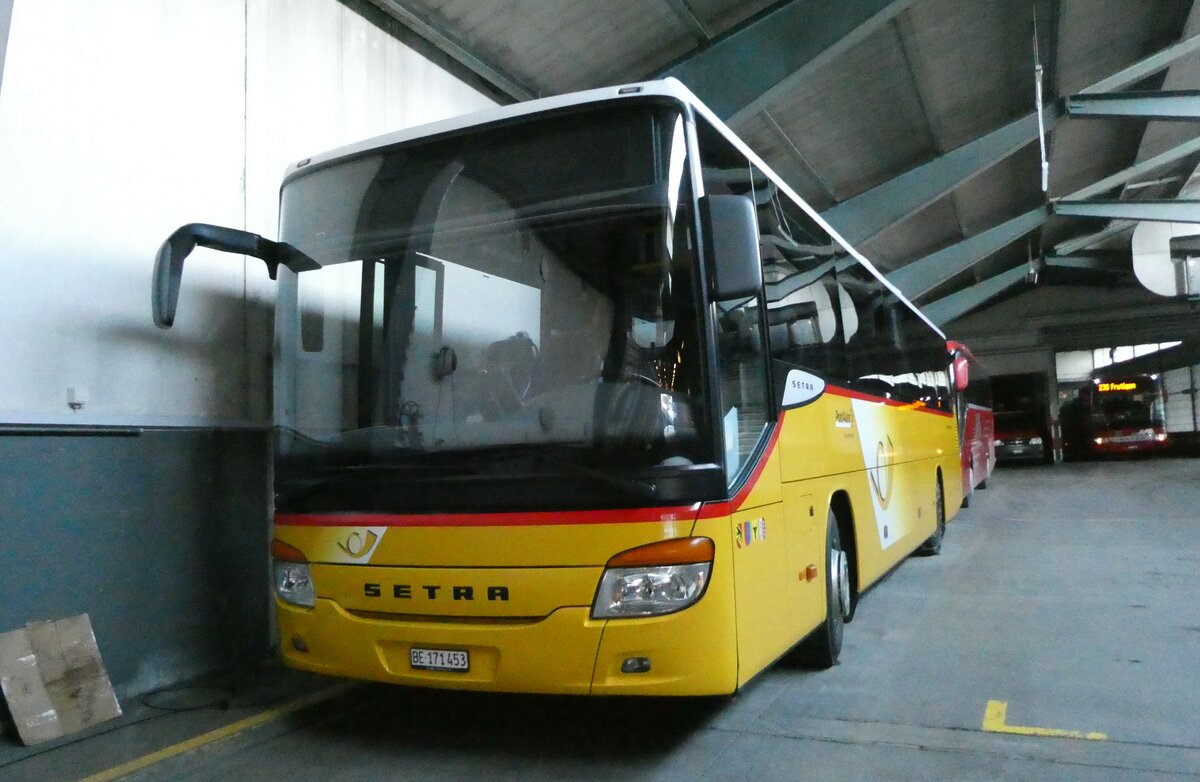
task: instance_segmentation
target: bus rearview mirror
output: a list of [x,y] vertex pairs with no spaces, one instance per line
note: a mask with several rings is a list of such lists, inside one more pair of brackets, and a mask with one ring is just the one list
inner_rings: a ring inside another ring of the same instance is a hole
[[154,322],[159,328],[168,329],[173,325],[176,310],[184,260],[198,245],[225,252],[256,257],[267,263],[270,278],[275,279],[280,263],[295,271],[304,271],[320,267],[313,260],[285,244],[272,241],[246,231],[208,224],[195,223],[182,226],[170,235],[157,251],[152,287],[152,305]]
[[738,195],[707,195],[701,201],[706,253],[713,275],[713,297],[719,301],[744,298],[756,295],[762,288],[762,272],[757,221],[754,205],[750,198]]
[[959,354],[954,357],[952,365],[955,389],[960,392],[965,391],[969,383],[969,362],[966,356]]

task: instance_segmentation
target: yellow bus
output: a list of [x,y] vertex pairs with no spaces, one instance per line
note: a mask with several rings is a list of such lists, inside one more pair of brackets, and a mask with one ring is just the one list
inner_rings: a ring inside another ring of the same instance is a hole
[[155,271],[155,321],[166,328],[174,319],[183,260],[196,244],[262,258],[279,281],[276,314],[273,574],[282,658],[288,666],[333,675],[428,687],[568,694],[703,695],[732,693],[789,651],[821,667],[835,664],[861,593],[915,551],[937,552],[947,519],[963,500],[953,387],[966,381],[953,375],[945,337],[678,81],[665,80],[538,100],[388,135],[302,161],[290,169],[281,188],[280,242],[212,225],[184,225],[160,249]]

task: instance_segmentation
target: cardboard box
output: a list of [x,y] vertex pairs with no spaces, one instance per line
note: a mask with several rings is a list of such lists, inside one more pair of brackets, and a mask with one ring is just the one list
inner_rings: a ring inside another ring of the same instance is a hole
[[28,623],[25,628],[0,634],[0,685],[22,741],[28,746],[69,734],[121,715],[121,711],[101,659],[97,643],[87,614],[61,620]]

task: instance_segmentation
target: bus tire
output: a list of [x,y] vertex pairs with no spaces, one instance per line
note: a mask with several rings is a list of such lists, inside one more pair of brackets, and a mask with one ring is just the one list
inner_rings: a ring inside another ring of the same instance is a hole
[[824,622],[805,639],[797,649],[797,660],[808,667],[825,669],[836,665],[841,651],[844,632],[845,617],[849,610],[850,593],[849,564],[846,552],[842,549],[836,516],[831,508],[827,516],[827,530],[825,560],[827,613]]
[[936,480],[936,496],[935,500],[937,521],[935,532],[917,549],[917,553],[924,556],[940,555],[943,538],[945,533],[945,514],[943,490],[941,479]]

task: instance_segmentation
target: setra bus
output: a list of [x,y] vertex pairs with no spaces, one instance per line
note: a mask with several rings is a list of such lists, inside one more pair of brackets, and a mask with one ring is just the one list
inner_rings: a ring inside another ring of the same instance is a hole
[[158,252],[154,291],[155,321],[167,328],[174,320],[183,260],[196,245],[262,258],[279,281],[276,310],[273,571],[281,655],[288,666],[322,673],[420,686],[536,693],[683,695],[729,694],[791,650],[819,666],[834,665],[861,593],[916,550],[938,551],[946,522],[962,502],[958,437],[945,337],[681,84],[671,79],[527,102],[388,135],[305,160],[288,170],[281,189],[280,240],[198,223],[177,229]]
[[1096,378],[1084,385],[1064,411],[1064,427],[1069,449],[1075,455],[1103,456],[1124,454],[1162,452],[1168,449],[1168,436],[1165,426],[1165,392],[1158,374]]
[[996,464],[996,431],[990,378],[977,359],[964,344],[956,341],[948,341],[947,346],[954,360],[953,369],[958,372],[967,371],[968,379],[965,390],[959,391],[956,403],[961,461],[961,471],[963,486],[963,507],[969,507],[970,498],[976,488],[985,489]]

